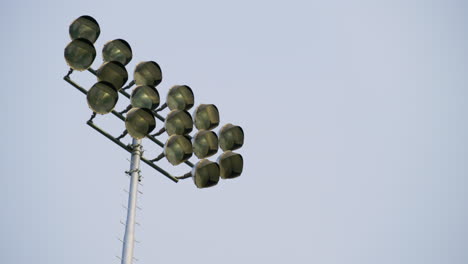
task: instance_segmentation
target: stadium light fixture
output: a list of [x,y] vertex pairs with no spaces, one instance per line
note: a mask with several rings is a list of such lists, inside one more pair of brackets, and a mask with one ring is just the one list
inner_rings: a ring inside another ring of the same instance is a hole
[[[130,174],[130,183],[126,222],[121,261],[122,264],[129,264],[133,262],[133,256],[135,236],[135,221],[138,185],[141,180],[140,169],[140,161],[145,163],[163,175],[175,182],[183,179],[192,178],[197,188],[206,188],[214,186],[222,179],[237,178],[243,171],[243,159],[240,154],[232,152],[244,145],[244,132],[240,126],[230,124],[224,125],[216,135],[212,130],[220,124],[219,108],[212,104],[202,104],[196,107],[193,116],[188,112],[195,104],[193,89],[186,85],[174,85],[169,90],[164,104],[160,106],[160,96],[156,86],[162,82],[162,72],[160,67],[155,61],[144,61],[137,64],[133,72],[133,80],[128,82],[129,77],[125,67],[133,58],[132,50],[128,42],[122,39],[117,39],[107,42],[102,49],[103,64],[96,70],[90,68],[96,57],[95,43],[101,33],[99,23],[91,16],[81,16],[72,22],[69,27],[70,43],[65,47],[64,58],[70,69],[63,79],[86,96],[88,105],[92,112],[90,119],[86,122],[89,126],[131,154]],[[125,131],[116,138],[95,124],[94,120],[98,114],[103,115],[111,113],[125,123]],[[95,75],[98,80],[87,90],[72,80],[70,76],[75,71],[87,71]],[[174,176],[156,163],[165,157],[171,165],[178,165],[184,163],[192,169],[182,176]],[[163,149],[158,157],[151,159],[145,158],[142,153],[142,139],[146,139]],[[119,112],[114,109],[119,98],[119,94],[130,100],[128,107]],[[214,162],[207,159],[218,152],[218,146],[224,151]],[[131,144],[126,144],[122,141],[128,133],[132,138]],[[194,155],[200,159],[195,165],[189,160]],[[163,136],[167,132],[167,139],[164,143],[156,137]],[[153,129],[164,124],[156,134],[151,135]],[[170,109],[166,117],[160,115],[166,108]],[[130,95],[125,91],[135,86]],[[193,131],[194,125],[197,131]]]

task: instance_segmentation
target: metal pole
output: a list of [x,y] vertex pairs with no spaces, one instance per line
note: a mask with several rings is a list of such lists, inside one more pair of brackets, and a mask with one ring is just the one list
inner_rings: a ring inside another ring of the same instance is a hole
[[132,146],[133,150],[132,150],[130,171],[131,181],[130,180],[129,197],[127,211],[127,218],[123,245],[122,258],[122,264],[132,264],[133,260],[133,255],[135,236],[135,218],[136,214],[137,192],[138,185],[139,179],[139,167],[141,155],[141,139],[133,139]]

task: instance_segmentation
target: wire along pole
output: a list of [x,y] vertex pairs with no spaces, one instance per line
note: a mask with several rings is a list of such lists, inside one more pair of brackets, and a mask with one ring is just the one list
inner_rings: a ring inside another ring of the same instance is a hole
[[141,139],[133,139],[132,144],[131,164],[129,173],[131,177],[130,184],[129,193],[129,197],[127,211],[127,219],[125,229],[123,248],[121,262],[123,264],[132,264],[133,260],[133,255],[135,236],[135,223],[137,196],[137,191],[139,179],[139,167],[141,155]]

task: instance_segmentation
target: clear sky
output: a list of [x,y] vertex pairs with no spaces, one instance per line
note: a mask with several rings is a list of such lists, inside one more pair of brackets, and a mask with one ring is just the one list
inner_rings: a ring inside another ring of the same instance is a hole
[[[467,190],[468,162],[468,73],[468,4],[464,1],[169,1],[83,1],[3,1],[0,5],[2,106],[1,185],[0,254],[2,263],[45,264],[118,263],[124,227],[118,222],[125,219],[126,190],[129,182],[124,171],[129,169],[128,154],[84,124],[90,115],[85,97],[62,80],[68,70],[62,52],[69,41],[68,26],[77,16],[92,15],[100,24],[102,33],[96,44],[98,55],[93,67],[97,69],[102,61],[100,53],[103,43],[116,38],[125,38],[133,48],[134,58],[127,68],[130,73],[139,61],[154,60],[160,64],[164,78],[158,89],[164,100],[168,88],[175,84],[189,84],[195,92],[196,103],[215,103],[220,110],[221,122],[241,125],[246,133],[245,146],[239,150],[245,161],[244,175],[234,180],[223,181],[213,188],[199,191],[189,179],[175,184],[144,164],[142,194],[139,200],[136,255],[140,263],[164,263],[237,264],[241,263],[400,264],[468,264]],[[118,136],[124,125],[110,115],[96,118],[96,123]],[[88,72],[72,74],[73,79],[89,89],[95,80]],[[188,171],[185,165],[174,167],[163,161],[162,166],[177,176]],[[144,140],[147,157],[156,156],[161,149]],[[121,97],[118,108],[124,108],[126,100]]]

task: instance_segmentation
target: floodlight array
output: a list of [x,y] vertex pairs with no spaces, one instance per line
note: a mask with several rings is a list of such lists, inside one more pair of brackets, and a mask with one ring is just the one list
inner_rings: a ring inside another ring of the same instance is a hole
[[[217,184],[220,178],[227,179],[238,177],[243,171],[243,159],[241,155],[232,151],[239,149],[244,144],[244,132],[240,126],[229,124],[223,126],[216,135],[212,130],[219,126],[220,120],[218,108],[213,104],[201,104],[197,106],[192,115],[188,112],[195,104],[194,93],[188,85],[176,85],[170,88],[167,94],[165,102],[161,105],[161,97],[156,87],[162,82],[162,72],[160,67],[155,61],[146,61],[138,63],[133,72],[133,80],[128,82],[129,77],[125,66],[131,61],[133,56],[131,47],[128,42],[122,39],[117,39],[107,42],[104,46],[102,52],[103,64],[96,70],[90,68],[96,57],[96,50],[94,45],[100,34],[100,28],[96,20],[89,16],[81,16],[70,24],[69,32],[72,40],[65,48],[65,59],[71,70],[63,79],[86,95],[89,108],[92,110],[92,115],[87,124],[112,141],[131,153],[133,146],[123,144],[120,140],[128,134],[135,139],[147,138],[164,149],[160,155],[150,160],[141,155],[141,160],[167,177],[176,182],[180,179],[192,178],[197,188],[211,187]],[[125,122],[125,130],[119,137],[114,137],[98,126],[93,121],[97,114],[102,115],[111,113]],[[87,90],[69,78],[73,71],[84,71],[86,70],[94,74],[98,81]],[[183,176],[175,177],[160,167],[155,163],[165,157],[172,165],[186,164],[193,169]],[[119,112],[114,109],[119,98],[119,93],[130,100],[128,107]],[[151,134],[157,125],[156,118],[165,123],[158,132]],[[217,153],[219,146],[223,151],[214,162],[207,159]],[[164,144],[156,138],[165,133],[169,136]],[[195,165],[188,160],[194,155],[200,159]],[[161,116],[159,112],[167,108],[171,111],[165,117]],[[135,86],[130,95],[125,91]],[[196,128],[194,135],[190,135]]]

